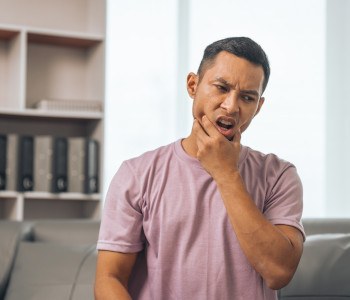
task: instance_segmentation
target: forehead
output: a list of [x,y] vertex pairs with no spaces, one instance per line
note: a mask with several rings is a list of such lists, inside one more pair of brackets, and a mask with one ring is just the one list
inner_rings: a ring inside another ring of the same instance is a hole
[[204,71],[203,79],[208,81],[215,80],[215,78],[223,78],[229,83],[236,86],[238,84],[242,88],[262,90],[262,86],[264,78],[264,74],[262,66],[254,64],[247,60],[243,58],[234,55],[226,51],[222,51],[213,60]]

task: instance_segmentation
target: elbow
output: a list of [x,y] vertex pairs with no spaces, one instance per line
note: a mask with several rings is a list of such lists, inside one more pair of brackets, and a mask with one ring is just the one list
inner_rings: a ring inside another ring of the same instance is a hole
[[95,280],[94,287],[94,299],[96,300],[103,299],[103,296],[101,292],[102,290],[100,286],[100,282],[97,280]]
[[274,290],[278,290],[286,286],[292,279],[295,272],[295,269],[283,268],[279,268],[279,269],[275,271],[270,273],[264,278],[266,283],[269,288]]

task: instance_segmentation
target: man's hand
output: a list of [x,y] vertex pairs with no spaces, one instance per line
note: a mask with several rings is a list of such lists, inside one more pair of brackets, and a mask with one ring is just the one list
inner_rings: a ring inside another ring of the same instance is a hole
[[230,141],[220,133],[212,122],[204,115],[201,120],[194,119],[193,130],[197,138],[197,145],[198,149],[197,154],[197,158],[209,174],[215,179],[237,172],[238,172],[238,165],[240,150],[240,144],[241,136],[239,128],[236,132],[232,141]]
[[272,225],[257,207],[245,187],[243,180],[238,171],[238,165],[240,150],[240,141],[241,135],[238,129],[232,141],[227,140],[210,121],[205,115],[201,120],[195,120],[193,126],[193,130],[196,136],[196,140],[198,149],[197,154],[198,159],[202,165],[215,181],[218,187],[232,227],[239,241],[240,245],[248,260],[255,269],[264,279],[269,287],[273,289],[279,289],[287,284],[291,279],[295,271],[301,256],[303,245],[303,239],[299,230],[293,227],[284,225]]

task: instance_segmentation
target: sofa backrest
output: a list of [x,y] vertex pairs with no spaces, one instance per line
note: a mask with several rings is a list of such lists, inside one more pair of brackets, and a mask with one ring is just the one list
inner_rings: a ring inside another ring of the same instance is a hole
[[[40,220],[29,222],[20,222],[0,221],[0,265],[0,299],[11,300],[36,298],[34,299],[60,299],[83,300],[93,299],[93,285],[95,272],[96,252],[95,248],[99,227],[99,221],[85,220]],[[304,219],[303,222],[307,237],[304,246],[304,252],[296,273],[290,284],[279,292],[279,298],[287,300],[342,300],[350,296],[350,219]],[[3,298],[11,270],[11,281],[7,289],[7,297]]]
[[303,223],[305,231],[307,236],[311,235],[329,233],[350,233],[350,218],[305,218],[307,219],[303,219]]
[[76,219],[78,220],[43,220],[32,222],[31,239],[34,242],[48,242],[52,243],[73,244],[96,244],[98,236],[100,221]]

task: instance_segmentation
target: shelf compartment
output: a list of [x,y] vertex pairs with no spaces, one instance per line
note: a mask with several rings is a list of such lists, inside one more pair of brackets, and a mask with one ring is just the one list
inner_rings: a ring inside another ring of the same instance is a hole
[[26,195],[24,199],[23,220],[46,219],[74,219],[79,218],[98,219],[100,216],[100,202],[95,199],[91,200],[71,200],[65,199],[65,200],[54,198],[47,199],[46,197],[42,198],[33,198]]
[[24,85],[23,70],[22,71],[24,57],[23,53],[23,42],[22,35],[19,31],[8,29],[1,29],[0,32],[0,108],[9,108],[18,109],[23,105],[24,97],[23,89]]
[[[78,47],[65,44],[59,44],[64,42],[56,37],[50,37],[56,42],[52,43],[44,43],[43,35],[30,35],[36,41],[41,38],[43,43],[33,42],[29,41],[27,47],[27,69],[26,76],[27,80],[26,93],[26,108],[33,108],[40,100],[70,100],[68,101],[80,100],[103,101],[104,93],[104,71],[103,67],[104,47],[104,43],[100,41],[93,41],[93,45],[86,47]],[[62,37],[71,43],[79,41],[77,39]],[[83,39],[78,42],[86,41],[86,43],[91,41]]]
[[23,197],[20,196],[17,192],[9,191],[0,191],[0,219],[13,220],[19,221],[22,220],[23,204]]
[[75,119],[70,119],[68,123],[66,118],[60,118],[27,116],[5,115],[6,116],[0,114],[0,133],[5,134],[9,134],[14,133],[20,135],[47,135],[67,137],[89,137],[97,139],[99,142],[102,139],[101,132],[102,125],[100,120],[83,119],[79,118]]
[[13,24],[18,24],[25,27],[35,27],[46,28],[54,30],[68,30],[79,31],[89,33],[104,34],[105,28],[105,18],[106,4],[104,0],[81,0],[77,1],[65,0],[56,1],[38,0],[33,1],[23,0],[8,0],[6,1],[1,1],[0,19],[2,23]]

